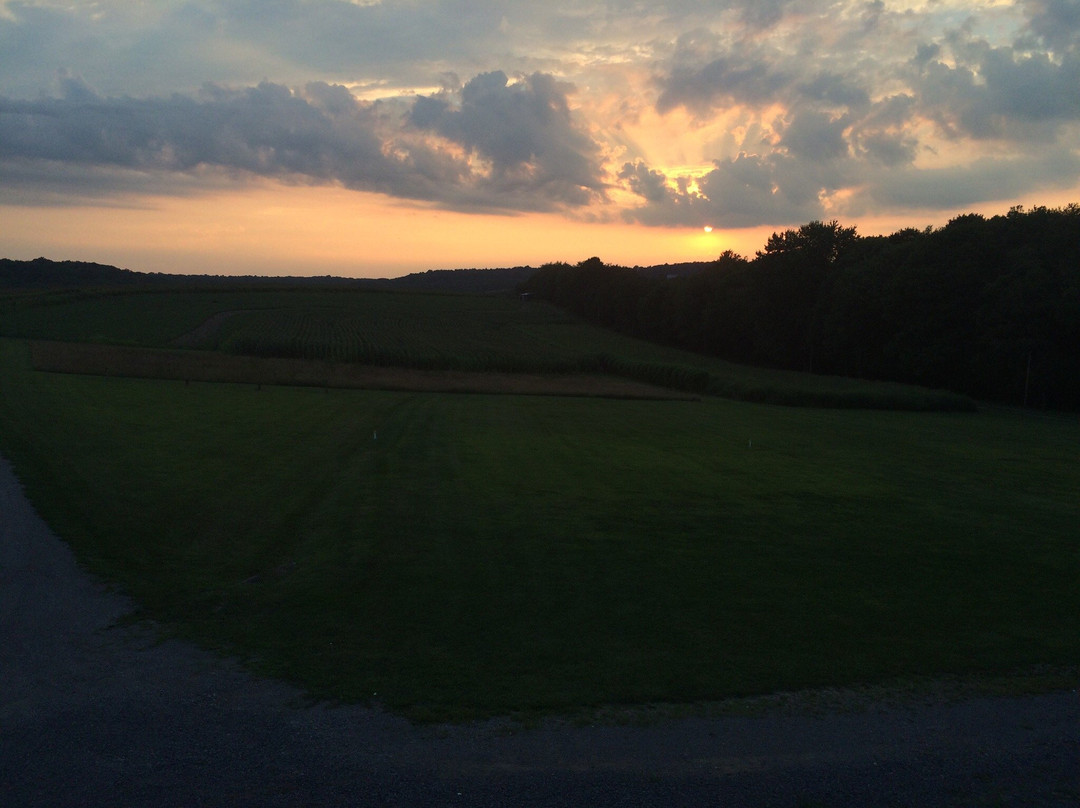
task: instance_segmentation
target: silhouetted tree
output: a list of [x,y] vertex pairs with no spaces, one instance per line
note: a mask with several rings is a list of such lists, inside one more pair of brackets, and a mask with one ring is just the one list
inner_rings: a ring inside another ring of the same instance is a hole
[[958,216],[939,229],[904,228],[888,236],[858,237],[855,228],[817,221],[773,235],[751,261],[728,250],[698,273],[669,278],[606,265],[595,256],[572,267],[565,264],[544,266],[528,281],[528,289],[593,321],[635,335],[740,362],[915,383],[1011,403],[1080,409],[1080,205],[1057,209],[1014,209],[989,219],[977,214]]

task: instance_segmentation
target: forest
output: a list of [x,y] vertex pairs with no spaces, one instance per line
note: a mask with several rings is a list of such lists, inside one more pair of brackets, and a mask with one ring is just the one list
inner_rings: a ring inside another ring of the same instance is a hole
[[631,335],[741,363],[824,374],[909,383],[954,391],[997,403],[1058,410],[1080,410],[1080,204],[1060,208],[1016,208],[989,218],[976,214],[959,215],[940,228],[903,229],[887,236],[863,236],[836,221],[816,222],[773,234],[751,260],[727,250],[697,274],[656,277],[631,268],[607,265],[595,257],[576,264],[545,264],[521,286],[521,291],[552,302],[592,321]]

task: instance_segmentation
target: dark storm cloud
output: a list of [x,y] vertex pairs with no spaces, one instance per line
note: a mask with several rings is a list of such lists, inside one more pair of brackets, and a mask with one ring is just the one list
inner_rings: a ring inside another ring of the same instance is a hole
[[[183,175],[206,167],[297,182],[335,184],[397,196],[434,201],[450,207],[483,207],[536,210],[585,203],[598,187],[595,144],[573,126],[563,87],[540,74],[519,85],[507,86],[506,79],[485,75],[464,86],[460,111],[440,110],[437,128],[446,137],[491,160],[490,173],[461,156],[406,131],[400,126],[409,102],[359,103],[344,87],[315,82],[297,90],[268,82],[238,90],[208,85],[196,96],[132,99],[100,96],[76,79],[63,79],[60,97],[30,101],[0,99],[0,176],[13,171],[24,182],[37,164],[43,177],[74,176],[80,167],[86,169],[81,186],[86,189],[96,177],[108,191],[105,168]],[[413,121],[423,120],[441,100],[418,99]]]

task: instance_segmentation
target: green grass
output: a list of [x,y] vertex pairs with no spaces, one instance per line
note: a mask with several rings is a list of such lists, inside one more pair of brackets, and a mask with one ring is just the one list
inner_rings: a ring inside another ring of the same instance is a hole
[[[192,329],[217,312],[228,308],[244,298],[236,293],[210,292],[65,291],[30,294],[14,294],[0,300],[0,335],[75,341],[95,341],[134,344],[160,347]],[[251,293],[245,297],[268,304],[273,298]]]
[[459,717],[529,710],[571,711],[607,703],[681,702],[944,673],[1002,672],[1033,664],[1074,665],[1080,657],[1080,427],[1075,418],[1036,418],[1003,411],[945,414],[794,409],[726,401],[652,402],[274,388],[54,375],[29,371],[25,345],[4,339],[0,344],[0,441],[45,517],[89,567],[131,592],[149,616],[198,641],[237,652],[259,668],[297,681],[321,697],[378,702],[416,717]]
[[294,291],[214,291],[39,294],[0,301],[0,335],[71,341],[93,341],[162,347],[191,332],[214,314],[229,312],[216,329],[193,340],[189,347],[247,355],[363,363],[427,369],[486,371],[606,373],[666,387],[748,401],[803,406],[922,410],[974,410],[974,403],[962,396],[897,384],[879,383],[747,367],[626,337],[585,323],[544,302],[523,303],[516,298],[357,291]]

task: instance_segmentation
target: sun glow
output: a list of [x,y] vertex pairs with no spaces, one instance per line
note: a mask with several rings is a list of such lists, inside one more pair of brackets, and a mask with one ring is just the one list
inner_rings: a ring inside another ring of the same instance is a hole
[[553,213],[510,216],[444,211],[430,205],[395,202],[378,195],[330,187],[295,187],[268,182],[224,192],[188,197],[145,198],[118,217],[115,209],[89,205],[49,208],[0,205],[0,218],[7,226],[0,234],[0,254],[7,257],[93,260],[141,271],[208,274],[321,275],[388,277],[432,269],[533,265],[554,261],[576,262],[595,254],[607,263],[629,266],[712,260],[726,247],[750,253],[764,242],[768,232],[692,229],[644,227],[627,223],[577,221]]

